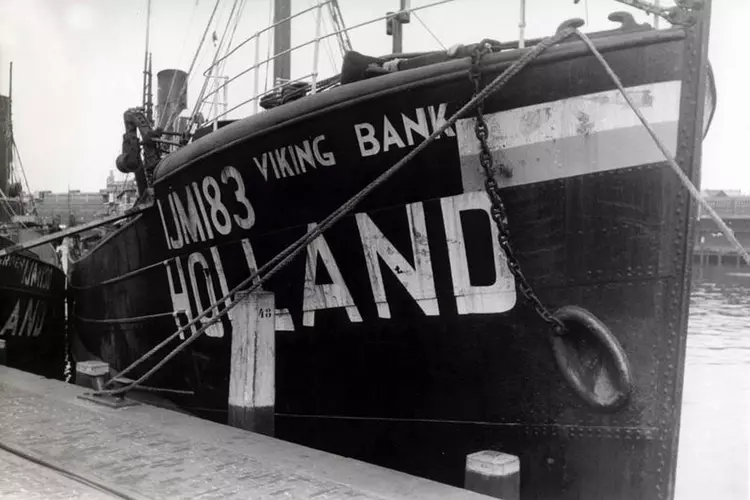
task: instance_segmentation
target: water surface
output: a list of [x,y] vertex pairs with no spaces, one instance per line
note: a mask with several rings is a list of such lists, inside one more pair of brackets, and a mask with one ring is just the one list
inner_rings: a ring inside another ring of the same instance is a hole
[[692,286],[688,341],[676,483],[676,500],[748,500],[750,494],[750,269],[712,266],[701,269],[696,265]]

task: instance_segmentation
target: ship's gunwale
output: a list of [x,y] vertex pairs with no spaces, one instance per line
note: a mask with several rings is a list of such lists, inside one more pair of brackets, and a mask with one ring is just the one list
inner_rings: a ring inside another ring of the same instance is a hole
[[[263,135],[270,134],[294,124],[343,107],[353,106],[363,101],[408,90],[415,87],[464,78],[470,65],[469,58],[464,58],[393,73],[349,84],[303,98],[270,110],[238,120],[181,148],[163,159],[157,166],[154,176],[155,185],[161,184],[206,158]],[[668,30],[615,33],[592,41],[602,53],[682,40],[686,36],[683,28],[672,28]],[[582,42],[578,41],[551,47],[529,65],[541,64],[589,55],[589,50]],[[483,64],[483,72],[494,72],[516,60],[525,49],[514,49],[487,55]],[[103,239],[87,253],[72,261],[73,268],[104,247],[115,237],[140,221],[144,214],[138,214]]]
[[[356,105],[361,100],[367,100],[407,90],[422,85],[465,78],[470,65],[470,57],[392,73],[349,84],[297,100],[267,111],[241,119],[201,138],[164,158],[157,166],[154,175],[154,183],[159,184],[186,168],[210,155],[216,154],[237,144],[314,117],[320,113],[326,113],[344,106]],[[592,41],[600,52],[604,53],[612,51],[685,39],[685,32],[678,27],[669,30],[648,32],[623,32]],[[531,66],[563,59],[570,59],[591,54],[583,42],[575,41],[551,47],[529,64]],[[527,49],[515,49],[491,54],[483,60],[482,72],[494,72],[518,59]]]

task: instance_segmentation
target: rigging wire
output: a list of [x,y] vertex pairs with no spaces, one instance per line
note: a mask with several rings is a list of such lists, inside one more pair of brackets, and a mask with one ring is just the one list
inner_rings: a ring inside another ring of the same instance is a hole
[[16,156],[23,179],[26,186],[27,192],[29,193],[32,207],[33,210],[36,210],[33,194],[30,188],[25,171],[17,145],[13,137],[11,140],[12,147],[15,152]]
[[[224,53],[216,69],[214,77],[216,88],[214,91],[218,93],[220,82],[219,78],[223,73],[226,66],[227,60],[234,38],[246,4],[246,0],[240,0],[235,14],[234,23],[232,30],[226,45],[224,48]],[[215,103],[212,103],[208,115],[209,116],[214,112],[218,113],[218,110],[215,110]],[[228,108],[228,101],[226,105]]]
[[[334,59],[333,52],[331,45],[332,41],[330,36],[326,36],[323,40],[322,45],[330,63],[330,67],[333,72],[336,72],[336,63]],[[335,27],[329,31],[328,24],[328,18],[324,16],[322,19],[323,28],[326,33],[329,34],[333,31],[335,31]],[[310,0],[310,5],[313,6],[314,4],[314,0]]]
[[419,22],[428,32],[439,45],[445,50],[446,48],[445,46],[416,12],[412,12],[412,14]]
[[185,50],[187,46],[187,42],[192,29],[199,2],[199,0],[196,0],[193,6],[191,13],[190,19],[188,23],[188,27],[184,37],[180,52],[180,55],[178,59],[178,63],[182,64],[182,59],[185,53]]
[[[193,70],[202,48],[209,30],[212,24],[219,6],[220,0],[216,0],[210,16],[203,33],[200,41],[187,72],[188,79]],[[187,78],[186,81],[177,97],[176,101],[179,102],[185,94],[187,90]],[[167,96],[171,95],[174,85],[175,80],[173,76]],[[174,121],[175,117],[171,120]]]
[[[227,22],[216,50],[210,68],[213,69],[216,65],[219,58],[219,54],[224,44],[229,28],[231,22],[235,14],[239,1],[240,0],[235,0],[233,3],[232,8],[228,17]],[[188,122],[188,130],[195,121],[196,116],[203,104],[203,100],[210,80],[210,76],[206,76],[204,79],[203,85]],[[169,124],[173,123],[176,118],[176,115]]]
[[223,72],[224,68],[226,64],[226,57],[228,56],[229,50],[232,45],[237,29],[246,5],[246,0],[241,0],[236,14],[235,21],[230,37],[226,46],[224,54],[224,58],[220,64],[219,73]]
[[[589,23],[589,11],[588,0],[584,0],[584,5],[585,15],[586,25],[590,24]],[[658,4],[658,0],[656,0],[657,2]]]

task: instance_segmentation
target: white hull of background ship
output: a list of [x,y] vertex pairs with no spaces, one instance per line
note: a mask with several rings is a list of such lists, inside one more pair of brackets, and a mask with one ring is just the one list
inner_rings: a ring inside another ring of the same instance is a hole
[[[520,456],[522,498],[672,498],[682,386],[695,205],[684,185],[699,178],[701,140],[714,105],[706,56],[709,7],[705,4],[666,11],[675,26],[657,31],[621,15],[622,28],[591,34],[595,51],[566,23],[552,40],[503,45],[492,42],[386,62],[349,52],[337,87],[307,95],[296,86],[288,103],[210,131],[159,160],[161,130],[150,134],[145,110],[129,113],[121,167],[135,166],[145,202],[139,214],[75,263],[71,278],[76,349],[122,370],[159,344],[183,349],[143,384],[172,391],[163,394],[188,411],[219,420],[226,419],[234,290],[239,286],[272,291],[275,297],[275,432],[278,437],[460,486],[467,453],[491,448]],[[155,366],[158,356],[143,361],[127,375],[136,379]],[[298,252],[284,262],[277,258],[286,248]],[[140,129],[143,157],[136,151]]]

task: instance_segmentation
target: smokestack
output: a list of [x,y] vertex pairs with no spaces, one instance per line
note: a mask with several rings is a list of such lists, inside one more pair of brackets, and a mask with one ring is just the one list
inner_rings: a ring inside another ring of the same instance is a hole
[[[175,119],[181,112],[187,108],[187,73],[181,70],[173,69],[161,70],[157,75],[157,107],[156,105],[157,118],[156,127],[164,129],[167,131],[173,131],[175,123]],[[171,124],[170,129],[165,128]]]

